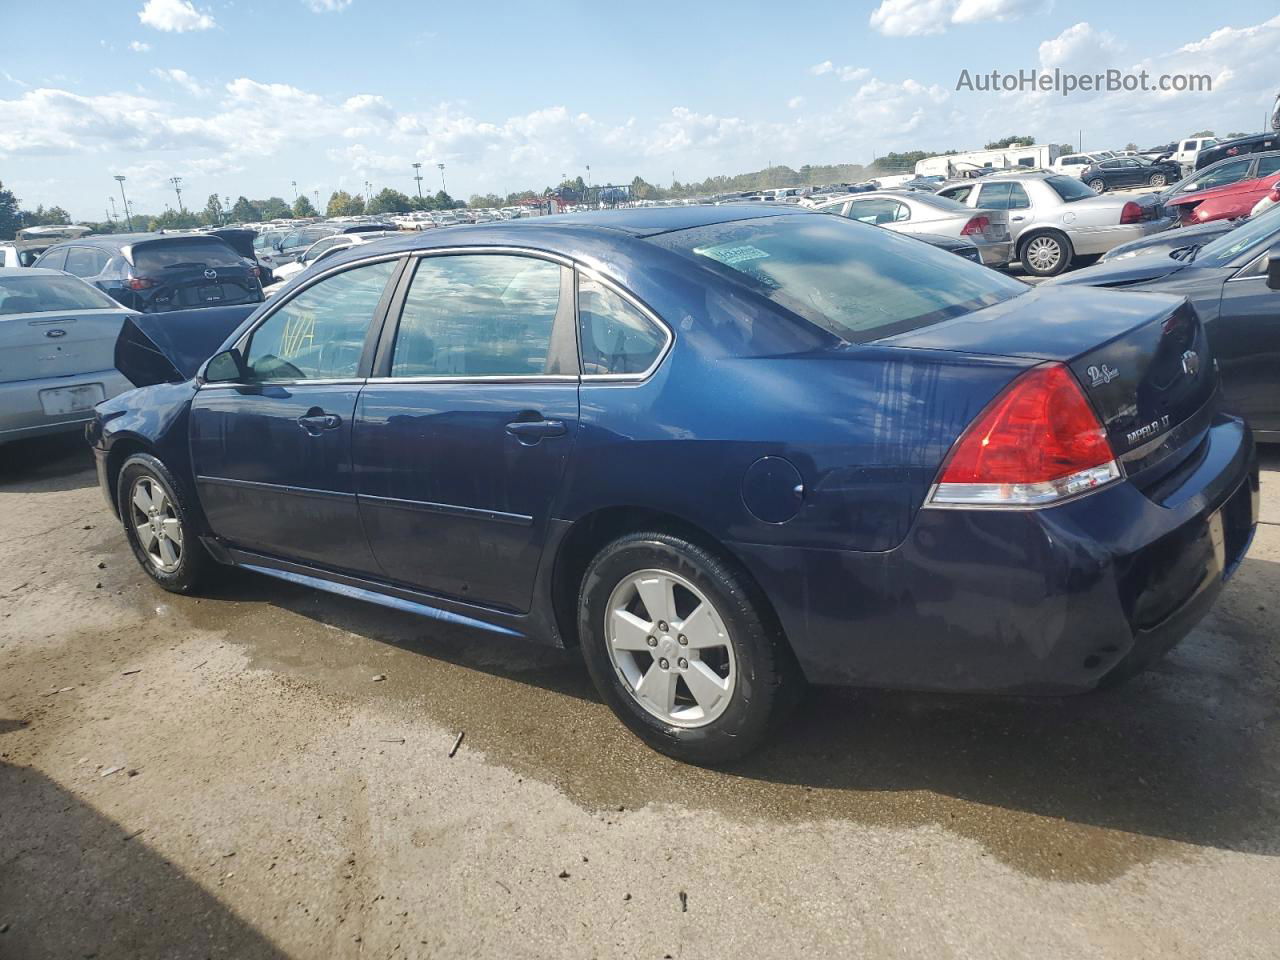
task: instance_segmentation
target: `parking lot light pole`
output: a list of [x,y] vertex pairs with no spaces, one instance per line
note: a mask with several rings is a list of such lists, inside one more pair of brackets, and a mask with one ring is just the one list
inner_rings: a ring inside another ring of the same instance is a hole
[[295,199],[295,205],[298,199],[297,184],[297,180],[292,180],[291,183]]
[[185,215],[185,208],[183,205],[181,198],[181,188],[180,188],[182,177],[178,176],[169,178],[169,182],[173,185],[181,214]]
[[422,182],[423,178],[420,172],[422,165],[420,162],[415,162],[411,164],[415,171],[414,178],[417,184],[417,190],[420,200],[423,200],[422,187]]
[[442,163],[437,163],[437,167],[440,173],[443,193],[447,194],[447,188],[445,184],[445,177],[444,172],[445,168],[445,164],[441,162]]
[[115,175],[114,178],[119,184],[127,223],[129,231],[133,231],[131,216],[125,193],[124,184],[126,177],[122,175]]

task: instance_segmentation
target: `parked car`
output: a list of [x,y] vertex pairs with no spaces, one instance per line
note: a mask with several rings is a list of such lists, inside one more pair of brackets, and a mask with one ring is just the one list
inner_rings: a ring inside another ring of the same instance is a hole
[[13,241],[0,241],[0,268],[18,268],[32,266],[41,253],[57,242],[82,236],[91,232],[89,227],[68,225],[30,227],[18,230]]
[[1118,157],[1101,161],[1085,168],[1079,177],[1097,194],[1119,187],[1146,185],[1160,187],[1176,182],[1182,177],[1179,164],[1169,161],[1154,162],[1141,157]]
[[1208,190],[1266,176],[1280,172],[1280,150],[1246,156],[1222,159],[1195,172],[1160,194],[1161,203],[1165,203],[1194,194],[1201,194]]
[[275,283],[270,287],[263,289],[268,298],[283,289],[287,282],[315,264],[351,246],[399,235],[399,231],[373,231],[374,232],[338,234],[318,240],[310,246],[298,260],[280,267],[275,274]]
[[1271,131],[1218,142],[1213,146],[1200,151],[1196,159],[1195,166],[1197,170],[1223,159],[1243,156],[1263,152],[1280,150],[1280,132]]
[[205,234],[133,233],[86,237],[53,245],[34,264],[43,268],[66,271],[89,282],[129,308],[145,313],[226,304],[260,303],[263,299],[257,264],[236,252],[225,240]]
[[1121,287],[1127,291],[1168,293],[1187,298],[1203,321],[1213,353],[1221,367],[1222,387],[1228,409],[1247,418],[1260,440],[1280,441],[1280,312],[1280,210],[1274,208],[1206,244],[1180,252],[1175,256],[1138,258],[1100,264],[1055,280],[1056,284]]
[[1103,254],[1114,246],[1166,230],[1175,222],[1151,196],[1121,197],[1098,195],[1076,178],[1060,174],[1028,173],[1024,174],[998,174],[974,183],[959,184],[941,189],[938,194],[974,208],[1005,209],[1008,213],[1014,258],[1020,261],[1024,270],[1036,276],[1053,276],[1067,269],[1075,258]]
[[1198,224],[1223,219],[1236,219],[1248,216],[1256,204],[1265,197],[1280,180],[1280,171],[1265,176],[1207,189],[1184,196],[1174,197],[1164,202],[1165,209],[1176,216],[1184,224]]
[[838,197],[817,203],[812,207],[820,212],[836,214],[910,235],[935,235],[971,240],[978,248],[983,264],[999,268],[1009,263],[1011,246],[1007,211],[992,209],[972,209],[958,202],[929,193],[905,191],[883,191],[851,197]]
[[983,263],[980,249],[977,244],[967,238],[955,238],[943,235],[925,234],[912,234],[915,238],[979,264]]
[[30,268],[0,268],[0,444],[20,438],[82,429],[96,403],[132,388],[132,384],[113,367],[113,350],[124,319],[132,313],[96,288],[75,277],[53,270]]
[[274,274],[282,267],[296,261],[316,242],[327,237],[358,233],[396,231],[395,224],[387,222],[330,222],[310,224],[287,233],[276,242],[273,253],[262,256],[269,264]]
[[1099,258],[1100,263],[1132,258],[1138,256],[1156,255],[1169,256],[1203,246],[1218,237],[1235,229],[1243,221],[1228,221],[1224,220],[1166,231],[1113,247]]
[[1138,155],[1153,160],[1164,160],[1170,158],[1177,151],[1178,145],[1177,141],[1164,144],[1138,151]]
[[1272,186],[1271,191],[1258,201],[1252,209],[1250,215],[1252,217],[1256,217],[1279,204],[1280,204],[1280,183]]
[[1050,168],[1055,172],[1080,178],[1086,168],[1107,158],[1098,153],[1079,153],[1062,155],[1052,162]]
[[1219,142],[1215,137],[1191,137],[1180,141],[1171,158],[1180,165],[1184,173],[1189,173],[1196,168],[1196,162],[1201,151],[1211,147]]
[[208,235],[217,237],[225,241],[239,254],[247,260],[259,266],[259,282],[264,289],[275,281],[270,265],[259,258],[259,248],[257,244],[258,230],[251,228],[218,228],[207,231]]
[[1033,287],[889,231],[780,204],[633,209],[415,234],[345,251],[235,326],[207,363],[157,373],[153,362],[173,336],[156,316],[128,321],[117,360],[142,388],[100,405],[89,433],[104,490],[144,571],[169,591],[196,591],[221,563],[468,626],[543,643],[579,646],[601,697],[633,731],[657,749],[693,762],[720,763],[753,749],[782,716],[800,681],[1025,694],[1083,692],[1124,677],[1170,648],[1203,616],[1246,551],[1257,517],[1257,466],[1249,427],[1218,409],[1216,368],[1196,315],[1179,297]]

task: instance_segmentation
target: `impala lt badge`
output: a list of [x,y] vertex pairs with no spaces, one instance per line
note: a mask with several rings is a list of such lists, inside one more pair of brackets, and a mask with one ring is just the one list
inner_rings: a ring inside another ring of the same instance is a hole
[[1198,353],[1193,350],[1187,350],[1182,355],[1181,359],[1182,367],[1185,373],[1190,376],[1194,376],[1198,372],[1200,365],[1200,359]]
[[1127,433],[1128,445],[1133,446],[1154,436],[1169,427],[1170,415],[1165,415],[1157,420]]
[[1104,363],[1100,367],[1092,365],[1088,367],[1086,373],[1091,378],[1091,387],[1096,387],[1108,384],[1119,375],[1119,371]]

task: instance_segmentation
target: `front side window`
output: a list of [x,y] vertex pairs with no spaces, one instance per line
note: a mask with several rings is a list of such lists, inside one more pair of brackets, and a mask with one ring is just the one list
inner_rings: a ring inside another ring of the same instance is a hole
[[642,374],[656,361],[666,343],[666,334],[638,309],[599,282],[586,277],[580,277],[578,285],[579,334],[583,373],[590,375]]
[[551,372],[551,338],[560,300],[561,266],[544,260],[512,255],[458,255],[421,258],[405,299],[393,352],[391,372],[392,377],[471,377],[544,375]]
[[1248,157],[1223,164],[1205,173],[1199,179],[1188,185],[1187,192],[1232,184],[1247,178],[1252,161]]
[[396,267],[395,261],[384,261],[347,270],[313,284],[274,312],[252,335],[246,354],[246,363],[249,379],[256,381],[327,379],[351,379],[357,376],[366,337],[388,279]]
[[1255,177],[1265,177],[1280,172],[1280,156],[1259,158],[1255,174]]

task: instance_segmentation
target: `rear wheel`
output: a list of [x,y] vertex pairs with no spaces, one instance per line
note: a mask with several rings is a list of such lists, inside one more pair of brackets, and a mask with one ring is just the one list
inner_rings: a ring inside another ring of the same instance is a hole
[[1089,182],[1088,186],[1096,193],[1102,194],[1106,189],[1106,184],[1104,180],[1100,178],[1095,178]]
[[1033,236],[1024,243],[1020,255],[1020,260],[1026,272],[1039,277],[1055,276],[1063,271],[1070,264],[1073,254],[1070,242],[1062,235],[1051,233],[1044,233]]
[[690,763],[719,764],[740,757],[760,744],[780,718],[801,682],[780,630],[746,578],[711,552],[673,534],[653,532],[627,535],[605,546],[590,564],[583,581],[579,603],[579,633],[588,670],[604,701],[635,734],[659,751]]
[[1153,173],[1148,180],[1149,185],[1157,187],[1161,187],[1166,185],[1167,179],[1165,175],[1160,173]]
[[128,459],[122,467],[117,484],[117,505],[131,548],[146,573],[165,589],[178,593],[190,593],[210,576],[213,561],[199,541],[172,475],[160,460],[148,454],[136,454]]

